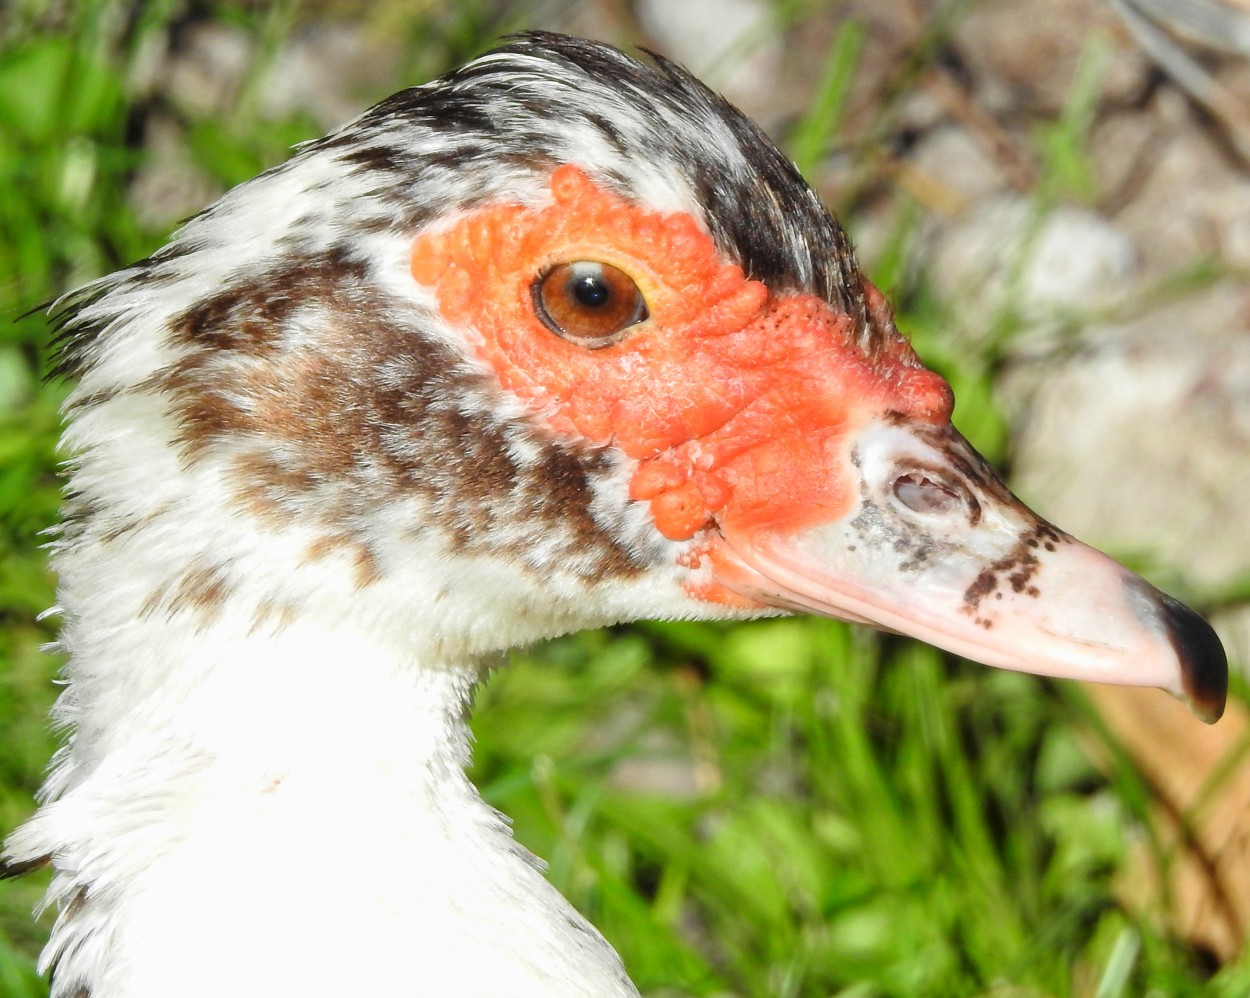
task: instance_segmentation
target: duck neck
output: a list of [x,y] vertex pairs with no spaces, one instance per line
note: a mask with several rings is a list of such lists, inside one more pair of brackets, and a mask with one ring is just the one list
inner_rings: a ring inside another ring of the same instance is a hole
[[10,845],[10,853],[54,852],[59,873],[52,894],[61,910],[44,962],[54,964],[54,995],[120,998],[428,993],[431,981],[471,982],[466,994],[529,994],[514,948],[533,974],[533,994],[561,994],[541,978],[570,957],[551,940],[575,928],[580,993],[631,994],[611,950],[545,882],[531,858],[513,842],[506,821],[483,802],[463,772],[471,752],[466,713],[479,672],[478,663],[432,664],[378,646],[361,635],[297,619],[266,635],[222,627],[147,635],[177,669],[178,683],[152,682],[145,696],[116,698],[100,680],[116,662],[73,662],[78,732],[53,790],[57,796]]

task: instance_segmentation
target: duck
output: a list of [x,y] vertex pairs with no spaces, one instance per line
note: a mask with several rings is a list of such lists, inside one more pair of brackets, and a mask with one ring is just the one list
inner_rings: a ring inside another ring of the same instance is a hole
[[69,735],[52,761],[36,813],[4,843],[4,875],[53,867],[46,903],[57,912],[41,962],[54,998],[337,998],[345,995],[600,998],[638,995],[613,947],[557,891],[467,777],[473,690],[511,649],[579,630],[651,618],[723,620],[808,612],[909,635],[993,667],[1169,690],[1210,722],[1224,709],[1228,667],[1218,637],[1200,615],[1030,511],[951,424],[953,393],[896,328],[888,300],[863,276],[847,233],[793,166],[748,118],[673,62],[584,39],[538,32],[519,35],[434,82],[400,92],[218,199],[150,256],[55,302],[59,374],[73,379],[62,446],[70,456],[62,521],[51,547],[66,681],[53,718]]

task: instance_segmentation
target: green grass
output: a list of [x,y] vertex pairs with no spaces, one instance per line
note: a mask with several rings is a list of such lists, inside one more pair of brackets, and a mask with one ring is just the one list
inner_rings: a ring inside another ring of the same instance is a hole
[[[916,644],[812,618],[737,625],[650,624],[576,636],[518,656],[479,695],[475,777],[489,801],[514,816],[518,838],[550,863],[550,878],[613,940],[644,992],[655,995],[831,996],[1242,995],[1250,992],[1250,964],[1205,971],[1201,958],[1121,907],[1111,886],[1130,839],[1141,834],[1150,800],[1148,787],[1125,761],[1108,777],[1089,764],[1074,732],[1092,718],[1077,689],[968,665]],[[151,251],[165,233],[145,230],[123,195],[142,159],[129,137],[136,117],[125,83],[149,33],[162,31],[171,8],[150,4],[131,22],[119,23],[116,5],[83,4],[50,28],[28,13],[5,28],[0,67],[0,829],[9,830],[26,815],[54,741],[45,724],[56,661],[39,649],[54,627],[35,618],[54,600],[37,533],[56,519],[55,443],[61,385],[40,383],[48,346],[41,318],[9,321],[57,293]],[[1002,338],[974,352],[947,332],[950,317],[922,293],[907,292],[903,320],[924,356],[956,384],[961,427],[991,456],[1009,456],[1008,427],[993,403],[992,379]],[[262,121],[246,88],[237,113],[218,120],[180,111],[180,123],[201,167],[223,188],[280,159],[287,144],[314,134],[308,120]],[[523,20],[476,5],[424,4],[418,17],[385,3],[368,15],[411,39],[410,84],[468,56]],[[832,44],[809,112],[792,130],[793,154],[813,173],[835,141],[863,44],[863,27],[850,21]],[[32,878],[0,885],[0,995],[13,998],[46,994],[30,967],[45,929],[28,920],[42,883]],[[1039,204],[1070,193],[1088,180],[1080,152],[1098,51],[1092,48],[1069,113],[1039,132]],[[924,208],[900,200],[895,237],[871,270],[886,289],[898,289]],[[215,5],[214,16],[254,28],[270,53],[299,12]],[[907,91],[938,47],[932,39],[899,74],[894,100]],[[669,776],[667,792],[632,779],[640,768]],[[801,20],[805,6],[790,3],[786,16]]]

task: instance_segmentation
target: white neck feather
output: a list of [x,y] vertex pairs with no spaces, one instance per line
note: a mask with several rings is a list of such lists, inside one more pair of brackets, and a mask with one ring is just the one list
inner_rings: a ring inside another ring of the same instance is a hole
[[474,666],[425,668],[380,649],[359,634],[301,619],[266,637],[226,612],[212,628],[175,630],[163,621],[159,638],[168,661],[180,661],[180,674],[200,678],[131,706],[124,737],[97,755],[78,744],[68,788],[9,844],[12,851],[54,843],[61,873],[54,891],[63,911],[45,959],[58,959],[57,994],[74,995],[83,984],[91,998],[190,998],[433,994],[534,996],[635,994],[607,943],[546,883],[533,859],[513,842],[505,820],[482,802],[464,774],[471,739],[464,717],[477,677]]

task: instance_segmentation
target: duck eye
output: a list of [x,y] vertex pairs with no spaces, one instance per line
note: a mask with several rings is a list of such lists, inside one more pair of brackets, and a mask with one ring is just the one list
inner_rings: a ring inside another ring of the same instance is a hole
[[612,265],[589,261],[577,261],[560,264],[543,273],[534,283],[532,291],[537,316],[548,328],[561,337],[591,349],[601,348],[619,341],[628,328],[646,319],[648,312],[641,291],[627,274]]

